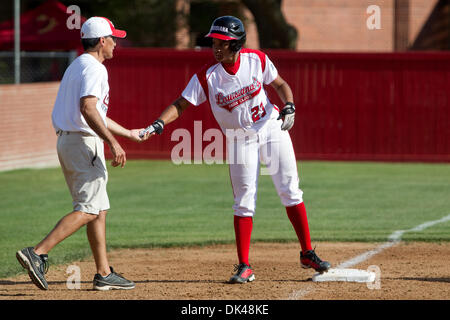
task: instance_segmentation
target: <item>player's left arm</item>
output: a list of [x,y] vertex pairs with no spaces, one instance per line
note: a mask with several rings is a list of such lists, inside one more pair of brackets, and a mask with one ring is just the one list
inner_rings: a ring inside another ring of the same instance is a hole
[[294,124],[295,116],[295,107],[293,99],[293,93],[289,85],[282,77],[278,75],[276,79],[272,82],[270,84],[275,90],[285,106],[281,111],[278,119],[282,119],[283,123],[281,127],[282,130],[290,130]]
[[151,134],[147,134],[142,137],[142,139],[139,135],[139,132],[143,130],[143,128],[137,129],[127,129],[122,126],[110,118],[106,117],[107,126],[110,131],[115,135],[125,137],[137,142],[141,142],[148,139],[150,135]]

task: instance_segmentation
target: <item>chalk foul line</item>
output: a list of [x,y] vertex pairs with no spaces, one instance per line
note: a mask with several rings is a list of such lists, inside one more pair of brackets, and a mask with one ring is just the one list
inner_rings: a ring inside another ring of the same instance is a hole
[[[445,222],[450,221],[450,214],[440,219],[426,222],[407,230],[399,230],[395,231],[388,237],[388,241],[382,244],[375,248],[348,260],[335,267],[338,268],[348,268],[356,265],[361,263],[365,261],[384,250],[396,245],[400,242],[404,234],[408,232],[420,232],[429,227]],[[311,285],[310,287],[304,288],[300,290],[294,290],[289,296],[288,300],[296,300],[309,293],[314,289]]]

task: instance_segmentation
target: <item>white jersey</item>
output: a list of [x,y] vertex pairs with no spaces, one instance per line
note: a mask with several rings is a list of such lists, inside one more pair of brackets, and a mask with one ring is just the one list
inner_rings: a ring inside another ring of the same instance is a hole
[[215,118],[223,131],[227,129],[237,129],[241,128],[245,130],[251,129],[258,131],[270,119],[279,117],[279,109],[269,101],[263,86],[265,84],[269,84],[277,78],[278,74],[277,70],[268,57],[262,51],[247,49],[241,49],[238,62],[238,70],[234,75],[227,72],[221,63],[212,63],[206,66],[200,71],[193,76],[187,86],[182,93],[182,96],[192,104],[196,106],[208,100],[210,104]]
[[208,100],[215,118],[225,135],[237,129],[242,129],[246,131],[246,139],[244,143],[227,138],[227,158],[234,198],[234,214],[243,217],[251,217],[255,214],[257,186],[261,162],[267,166],[283,205],[287,207],[296,205],[302,202],[302,192],[298,187],[298,177],[294,149],[288,132],[281,130],[282,120],[275,121],[279,115],[279,109],[271,103],[266,94],[263,85],[272,83],[278,76],[278,71],[268,57],[262,51],[247,49],[241,49],[238,60],[231,68],[216,62],[208,64],[191,78],[190,82],[182,93],[183,97],[192,104],[197,106]]
[[108,74],[105,66],[92,56],[92,55],[85,53],[74,60],[70,65],[65,72],[58,91],[52,114],[52,122],[55,130],[86,132],[97,137],[97,135],[89,126],[80,111],[80,98],[87,96],[94,96],[98,98],[96,107],[106,126],[106,117],[109,101],[109,93]]

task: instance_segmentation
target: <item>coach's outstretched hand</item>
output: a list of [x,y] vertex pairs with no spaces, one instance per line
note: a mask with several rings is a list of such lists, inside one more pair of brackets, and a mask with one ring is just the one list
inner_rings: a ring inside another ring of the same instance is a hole
[[144,129],[145,128],[141,128],[139,129],[131,129],[129,138],[133,141],[137,142],[141,142],[146,140],[151,136],[155,134],[156,133],[145,133],[141,138],[140,134]]

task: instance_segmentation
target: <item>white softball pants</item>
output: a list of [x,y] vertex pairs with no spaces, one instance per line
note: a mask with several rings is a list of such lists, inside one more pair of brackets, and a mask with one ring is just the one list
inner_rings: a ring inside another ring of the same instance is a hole
[[[270,119],[266,125],[257,132],[244,132],[241,130],[237,133],[226,132],[227,140],[227,151],[230,175],[234,198],[234,203],[233,207],[235,215],[243,217],[252,217],[255,212],[257,196],[258,178],[260,174],[270,174],[275,187],[282,203],[285,207],[297,205],[303,201],[302,196],[303,192],[299,188],[299,181],[294,150],[289,133],[281,130],[281,120]],[[263,163],[266,167],[260,168]]]

